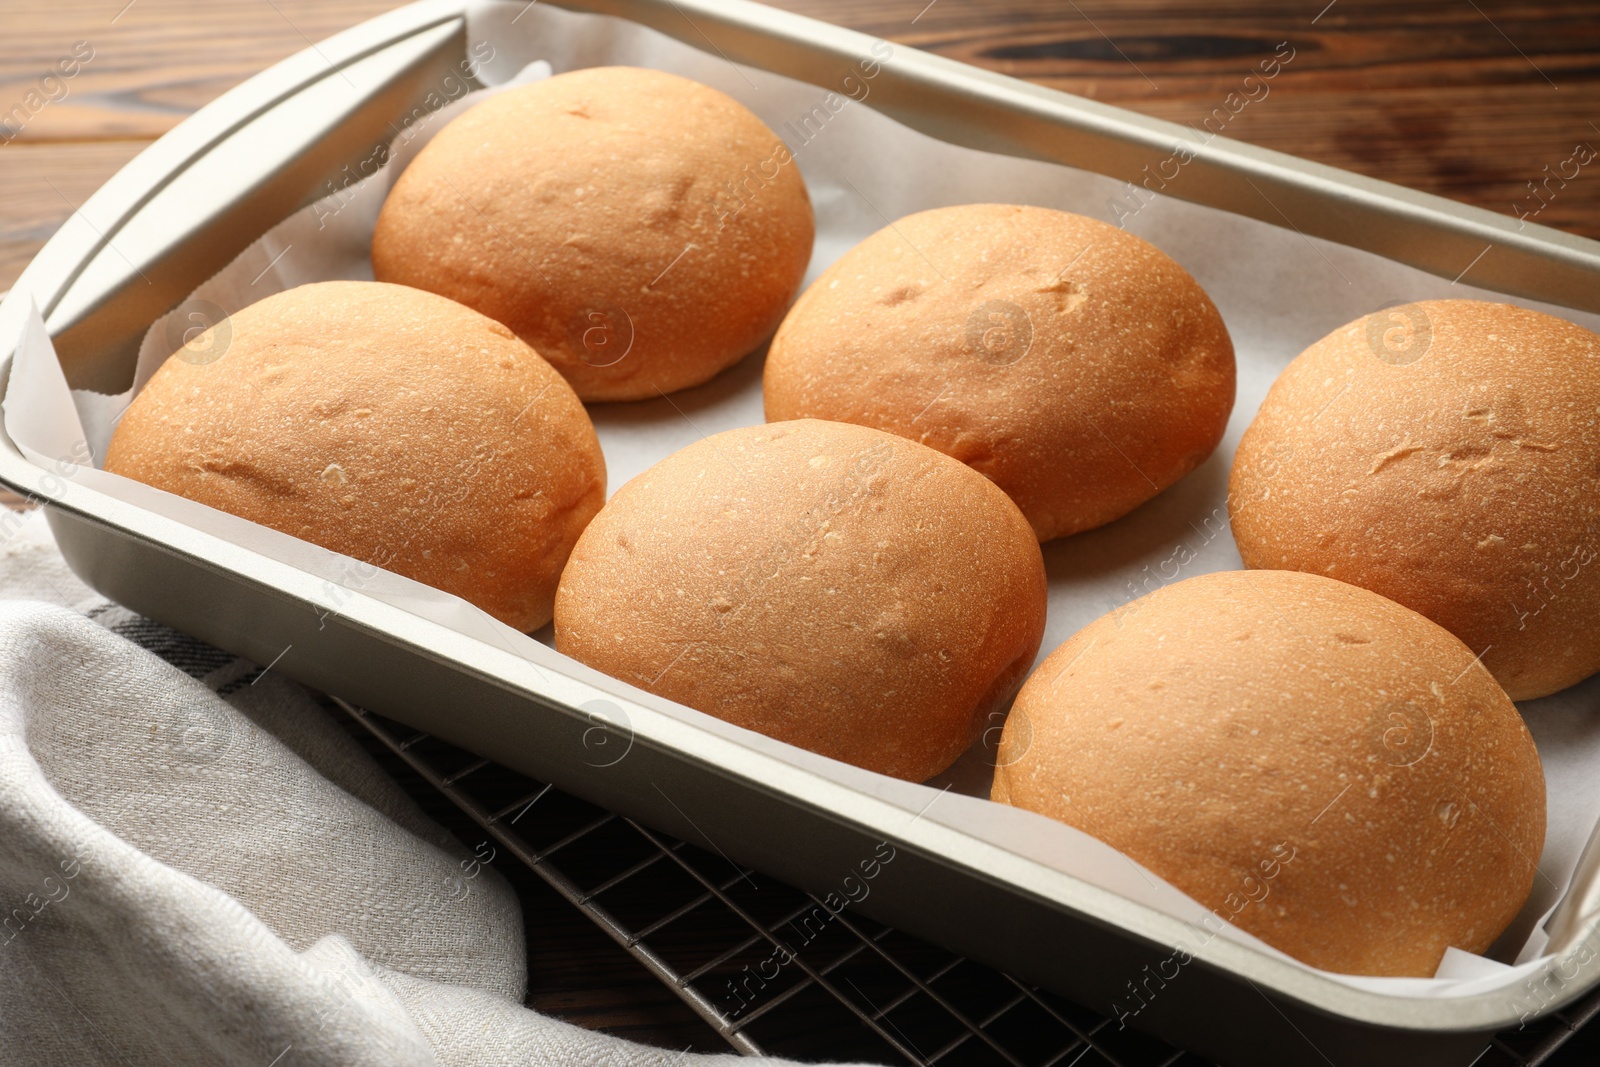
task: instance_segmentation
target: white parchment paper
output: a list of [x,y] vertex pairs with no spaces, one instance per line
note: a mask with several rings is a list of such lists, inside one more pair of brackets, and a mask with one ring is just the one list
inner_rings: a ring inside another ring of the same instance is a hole
[[[871,109],[872,65],[894,51],[884,41],[831,91],[741,66],[626,22],[521,3],[485,2],[470,10],[468,60],[484,83],[499,87],[589,65],[628,64],[673,71],[715,87],[744,102],[787,140],[812,195],[819,230],[807,283],[849,247],[899,216],[932,207],[975,201],[1030,203],[1116,221],[1165,250],[1197,278],[1220,308],[1235,343],[1239,367],[1238,399],[1225,439],[1213,457],[1184,481],[1121,521],[1044,547],[1050,579],[1049,615],[1041,658],[1092,619],[1170,581],[1242,565],[1227,527],[1226,480],[1235,446],[1275,376],[1304,347],[1354,318],[1396,302],[1445,297],[1509,300],[1600,330],[1600,317],[1494,294],[1288,230],[1159,196],[1128,217],[1122,184],[1084,171],[957,148],[909,130]],[[70,393],[38,314],[5,326],[19,344],[5,409],[7,430],[35,463],[123,500],[182,521],[326,579],[328,610],[336,612],[354,593],[371,596],[518,653],[537,664],[589,678],[592,674],[532,637],[516,633],[459,599],[268,529],[103,472],[71,457],[102,456],[116,419],[137,390],[192,330],[276,292],[315,280],[370,278],[369,236],[392,177],[447,120],[484,96],[463,92],[458,100],[402,126],[385,166],[373,159],[368,177],[283,221],[149,331],[141,351],[134,389],[118,397]],[[1542,920],[1562,894],[1600,810],[1600,682],[1598,677],[1558,695],[1521,705],[1544,762],[1550,797],[1548,836],[1532,897],[1514,926],[1486,958],[1451,950],[1433,979],[1335,978],[1349,984],[1402,996],[1440,997],[1514,988],[1541,966]],[[989,751],[982,743],[931,785],[903,783],[827,760],[684,708],[676,715],[1156,908],[1210,930],[1218,925],[1200,905],[1093,838],[1049,819],[986,801]],[[614,490],[654,462],[708,434],[762,422],[759,353],[704,386],[652,401],[591,406]],[[1233,926],[1216,934],[1286,958]]]

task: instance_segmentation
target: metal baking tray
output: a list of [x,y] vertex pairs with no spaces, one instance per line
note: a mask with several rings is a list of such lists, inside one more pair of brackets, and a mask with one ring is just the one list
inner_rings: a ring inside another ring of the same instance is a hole
[[[329,614],[321,578],[95,491],[30,462],[0,429],[0,482],[45,504],[66,560],[95,589],[153,618],[577,795],[822,895],[886,840],[896,850],[856,909],[1104,1013],[1128,983],[1170,956],[1185,926],[1171,917],[668,714],[661,702],[574,664],[557,670],[354,592]],[[256,76],[202,109],[133,160],[67,221],[20,277],[0,317],[37,302],[72,386],[114,392],[127,388],[144,329],[280,219],[320,197],[392,134],[395,122],[460,73],[467,46],[463,0],[422,0],[339,34]],[[1424,1001],[1370,994],[1220,937],[1193,952],[1193,962],[1137,1015],[1132,1024],[1226,1064],[1470,1064],[1526,1007],[1502,993]],[[1218,137],[1197,151],[1176,196],[1365,249],[1449,278],[1470,261],[1477,286],[1600,312],[1600,244]],[[907,125],[955,144],[1062,163],[1128,180],[1169,152],[1179,127],[898,46],[876,80],[872,106]],[[626,18],[730,59],[822,86],[837,84],[873,42],[866,36],[741,0],[564,0],[560,7]],[[1600,982],[1600,953],[1569,957],[1541,988],[1542,1010],[1556,1010]],[[596,741],[627,742],[627,759],[595,758]],[[598,718],[584,707],[602,699],[621,712]]]

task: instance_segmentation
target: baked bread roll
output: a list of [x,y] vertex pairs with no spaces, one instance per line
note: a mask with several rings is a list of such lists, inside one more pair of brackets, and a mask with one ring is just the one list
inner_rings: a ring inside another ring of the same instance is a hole
[[1041,553],[1021,513],[994,485],[948,457],[901,438],[856,426],[808,420],[728,430],[675,453],[623,486],[581,537],[563,574],[554,609],[557,649],[618,679],[747,728],[861,767],[920,782],[945,768],[970,745],[989,713],[1009,699],[1038,651],[1045,616],[1046,582]]
[[1516,701],[1564,689],[1600,670],[1600,437],[1600,336],[1568,321],[1510,305],[1449,299],[1423,302],[1377,312],[1334,331],[1296,358],[1272,387],[1236,452],[1229,490],[1233,532],[1247,567],[1301,569],[1363,586],[1428,616],[1468,644]]
[[578,70],[492,96],[447,124],[404,170],[383,205],[371,243],[376,278],[411,285],[453,298],[506,324],[552,362],[585,401],[647,398],[704,382],[755,349],[773,330],[799,286],[812,251],[813,219],[808,194],[792,157],[777,135],[739,102],[702,84],[656,70],[615,67]]
[[579,400],[551,366],[504,326],[457,303],[419,290],[380,283],[340,281],[306,285],[269,297],[230,316],[231,342],[218,360],[203,364],[168,358],[130,405],[111,439],[104,468],[309,541],[461,596],[517,630],[531,631],[549,622],[558,577],[578,534],[604,503],[605,469],[595,431]]
[[810,417],[858,423],[907,437],[951,455],[986,475],[1013,498],[1043,541],[1109,523],[1168,487],[1206,460],[1222,437],[1236,393],[1232,343],[1216,308],[1191,276],[1152,244],[1094,219],[1037,207],[973,203],[904,217],[847,252],[804,292],[775,335],[764,370],[766,417],[771,421]]
[[1462,643],[1426,618],[1363,589],[1307,573],[1260,570],[1213,573],[1169,585],[1087,626],[1049,656],[1025,684],[1001,734],[992,799],[1055,817],[1112,845],[1227,920],[1310,966],[1356,975],[1432,976],[1447,946],[1480,953],[1506,928],[1527,899],[1545,834],[1545,789],[1539,755],[1515,707]]

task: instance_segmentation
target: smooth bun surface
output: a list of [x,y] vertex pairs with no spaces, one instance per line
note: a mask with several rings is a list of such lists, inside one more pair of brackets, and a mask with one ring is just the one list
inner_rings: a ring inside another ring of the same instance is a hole
[[371,243],[375,277],[447,295],[506,324],[547,358],[586,400],[637,400],[704,382],[755,349],[773,330],[799,286],[813,247],[813,217],[804,182],[782,141],[742,104],[707,86],[664,72],[626,67],[582,69],[497,94],[448,123],[405,169],[383,205]]
[[1480,953],[1506,928],[1528,896],[1544,841],[1546,796],[1540,758],[1517,710],[1461,642],[1425,618],[1368,591],[1314,575],[1282,571],[1231,571],[1200,576],[1167,586],[1084,628],[1047,658],[1023,687],[1003,732],[992,798],[1054,817],[1110,844],[1238,926],[1311,966],[1349,974],[1432,976],[1447,946]]
[[230,316],[231,342],[217,361],[200,364],[168,358],[128,408],[109,446],[105,468],[461,596],[517,630],[532,631],[550,620],[557,581],[572,545],[604,501],[605,467],[593,426],[573,391],[540,356],[499,323],[447,299],[398,285],[340,281],[306,285],[269,297]]
[[556,593],[555,634],[558,650],[616,678],[752,730],[872,770],[919,782],[946,768],[973,740],[987,715],[1009,698],[1036,654],[1044,628],[1046,582],[1041,553],[1022,514],[993,484],[950,458],[901,438],[856,426],[808,420],[728,430],[678,451],[623,486],[580,538]]
[[846,253],[804,292],[774,336],[764,374],[766,416],[773,421],[809,417],[857,423],[907,437],[951,455],[991,478],[1018,504],[1042,541],[1114,521],[1177,481],[1208,458],[1222,437],[1236,393],[1232,343],[1216,307],[1188,273],[1149,242],[1087,217],[1036,207],[973,203],[905,216]]
[[1404,305],[1354,321],[1314,344],[1292,362],[1271,389],[1236,453],[1230,487],[1231,526],[1246,566],[1306,570],[1362,586],[1424,614],[1464,640],[1515,700],[1529,699],[1561,690],[1600,670],[1600,410],[1600,336],[1565,320],[1504,304],[1449,299]]

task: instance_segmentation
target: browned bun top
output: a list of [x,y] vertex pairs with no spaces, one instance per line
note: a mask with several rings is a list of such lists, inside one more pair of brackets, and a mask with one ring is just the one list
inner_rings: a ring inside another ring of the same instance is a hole
[[623,486],[580,538],[556,593],[556,648],[619,679],[750,729],[885,774],[921,781],[945,768],[972,742],[985,716],[1009,698],[1038,650],[1045,616],[1046,582],[1040,550],[1020,512],[992,483],[939,453],[898,437],[851,425],[806,420],[727,430],[675,453]]
[[908,437],[961,460],[992,479],[1017,502],[1042,541],[1116,520],[1175,482],[1206,459],[1222,437],[1234,399],[1235,367],[1231,342],[1217,309],[1191,276],[1152,244],[1094,219],[1037,207],[976,203],[927,211],[900,219],[847,252],[804,292],[773,338],[764,375],[767,419],[811,417],[858,423]]
[[1529,699],[1560,690],[1600,670],[1600,414],[1600,336],[1566,320],[1509,305],[1463,300],[1421,302],[1374,313],[1335,331],[1297,357],[1272,387],[1236,453],[1230,488],[1232,527],[1246,566],[1305,570],[1363,586],[1428,616],[1471,646],[1513,699]]
[[383,207],[371,243],[375,277],[447,295],[504,323],[546,356],[586,401],[648,398],[703,382],[753,350],[775,327],[802,280],[814,240],[808,192],[786,147],[752,112],[720,91],[661,71],[611,66],[579,70],[500,93],[464,113],[441,130],[399,177]]
[[231,342],[196,346],[222,355],[202,365],[179,356],[166,361],[127,409],[109,446],[105,468],[459,595],[520,631],[536,630],[550,619],[558,575],[577,536],[604,501],[605,467],[594,429],[577,396],[548,363],[501,324],[442,297],[394,284],[340,281],[306,285],[263,299],[226,319]]
[[1429,620],[1364,589],[1312,575],[1285,571],[1230,571],[1176,582],[1088,625],[1048,657],[1022,688],[1002,735],[993,798],[1055,817],[1110,844],[1238,926],[1307,964],[1334,972],[1431,977],[1448,945],[1476,953],[1488,947],[1518,913],[1529,893],[1545,834],[1545,789],[1539,755],[1515,707],[1463,644]]

